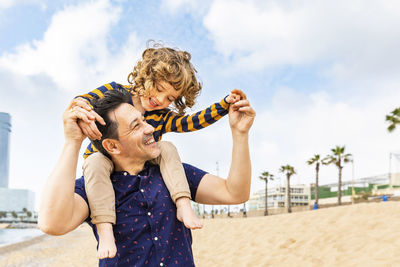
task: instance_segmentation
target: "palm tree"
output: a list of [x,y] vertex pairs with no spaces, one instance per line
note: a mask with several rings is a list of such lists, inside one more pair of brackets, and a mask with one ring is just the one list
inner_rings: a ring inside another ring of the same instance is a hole
[[342,175],[343,163],[346,163],[351,162],[352,158],[351,159],[352,155],[350,154],[345,154],[345,146],[339,147],[341,146],[336,146],[335,148],[331,149],[332,153],[332,154],[327,156],[322,160],[323,164],[326,165],[334,163],[337,167],[339,171],[338,186],[338,205],[341,205],[341,195],[342,179]]
[[270,172],[264,171],[259,178],[260,179],[265,181],[265,207],[264,216],[267,216],[268,214],[268,180],[273,180],[274,175],[269,173]]
[[312,165],[315,164],[316,174],[315,191],[315,202],[318,208],[319,192],[319,171],[320,165],[322,162],[322,160],[319,154],[315,154],[313,158],[312,158],[307,161],[308,165]]
[[294,174],[296,174],[295,168],[289,165],[282,165],[279,171],[286,174],[287,181],[286,186],[286,198],[285,202],[288,214],[289,213],[291,213],[291,209],[290,190],[290,177]]
[[390,115],[386,115],[386,121],[390,122],[390,125],[388,127],[388,131],[391,132],[395,129],[397,124],[400,124],[400,108],[396,108],[396,109],[392,111]]

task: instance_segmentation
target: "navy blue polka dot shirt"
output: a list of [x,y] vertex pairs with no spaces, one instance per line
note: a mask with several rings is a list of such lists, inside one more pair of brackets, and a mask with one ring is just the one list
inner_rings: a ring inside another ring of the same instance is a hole
[[[176,207],[172,200],[161,176],[159,166],[146,163],[145,168],[137,175],[131,175],[127,172],[114,172],[111,177],[115,193],[116,207],[116,223],[113,227],[117,250],[117,255],[113,258],[99,260],[99,266],[170,266],[194,266],[191,244],[192,238],[190,230],[185,227],[183,223],[176,219]],[[206,172],[187,164],[183,164],[191,192],[192,199],[195,199],[198,185]],[[83,177],[76,179],[75,192],[88,202],[85,190]],[[90,214],[86,221],[92,228],[98,242],[96,227],[90,223]]]

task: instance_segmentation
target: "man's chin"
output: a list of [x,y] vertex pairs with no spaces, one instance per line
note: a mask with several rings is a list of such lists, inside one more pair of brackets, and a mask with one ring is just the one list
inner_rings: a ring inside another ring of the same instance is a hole
[[159,143],[155,143],[149,152],[150,159],[154,159],[158,157],[159,155],[160,157],[161,151],[161,150],[158,144]]

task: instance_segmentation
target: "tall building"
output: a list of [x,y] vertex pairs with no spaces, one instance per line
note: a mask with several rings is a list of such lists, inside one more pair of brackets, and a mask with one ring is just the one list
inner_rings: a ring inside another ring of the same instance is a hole
[[0,187],[6,188],[8,187],[9,175],[9,138],[11,130],[11,117],[8,113],[0,112]]

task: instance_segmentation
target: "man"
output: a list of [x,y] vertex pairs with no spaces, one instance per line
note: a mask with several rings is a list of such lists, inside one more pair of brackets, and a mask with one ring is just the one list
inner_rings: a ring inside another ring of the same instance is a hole
[[[191,233],[176,217],[176,209],[163,182],[158,166],[146,162],[160,155],[160,150],[152,135],[154,129],[146,123],[141,113],[130,104],[130,96],[121,91],[110,91],[96,104],[95,111],[106,120],[106,125],[98,128],[104,137],[98,149],[111,158],[116,168],[111,178],[115,192],[117,220],[114,230],[118,252],[116,257],[100,260],[99,266],[115,265],[120,266],[194,266],[191,248]],[[90,214],[82,177],[75,181],[75,176],[79,151],[85,137],[76,122],[80,119],[87,119],[87,111],[79,107],[75,107],[64,112],[63,116],[65,140],[64,148],[57,163],[44,188],[39,215],[39,228],[48,234],[61,235],[73,230],[85,220],[89,222]],[[190,165],[184,164],[193,199],[197,202],[207,204],[239,204],[248,200],[250,188],[251,171],[248,142],[248,134],[256,114],[243,93],[242,99],[231,106],[229,110],[229,119],[233,141],[232,161],[229,174],[226,180],[207,173]],[[97,239],[95,226],[93,230]]]

